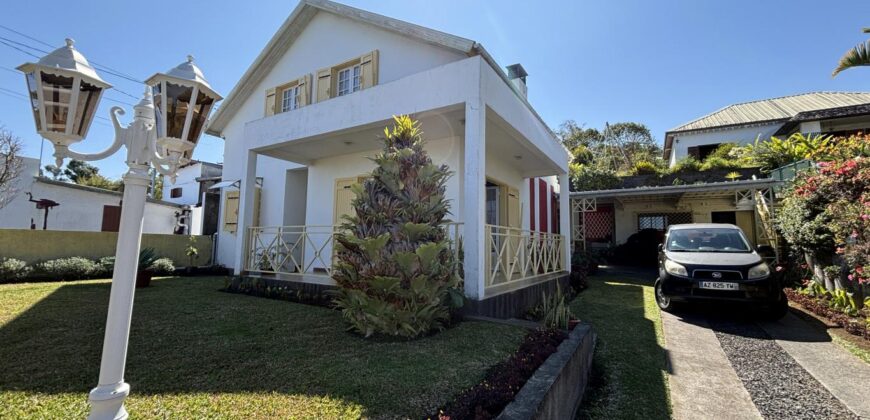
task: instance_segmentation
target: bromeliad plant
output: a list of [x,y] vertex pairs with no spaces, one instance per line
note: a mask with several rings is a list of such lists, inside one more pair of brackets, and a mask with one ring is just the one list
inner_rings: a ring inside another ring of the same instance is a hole
[[386,129],[383,151],[372,159],[377,165],[369,179],[353,186],[355,215],[346,216],[337,237],[337,261],[334,277],[339,287],[334,302],[350,325],[349,329],[367,337],[377,334],[414,338],[444,327],[449,320],[451,307],[461,306],[461,294],[458,289],[460,279],[456,274],[456,259],[449,248],[450,242],[443,227],[448,222],[449,204],[445,198],[446,182],[451,175],[446,165],[436,166],[424,150],[419,123],[406,116],[395,117],[392,130]]

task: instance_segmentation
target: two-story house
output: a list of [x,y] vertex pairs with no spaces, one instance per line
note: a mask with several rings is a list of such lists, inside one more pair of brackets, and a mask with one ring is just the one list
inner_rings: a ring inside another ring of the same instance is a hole
[[236,274],[277,278],[297,282],[331,285],[332,237],[342,215],[352,212],[350,186],[367,176],[374,166],[368,158],[380,151],[384,127],[389,126],[394,115],[409,114],[420,121],[429,154],[435,163],[446,163],[454,173],[446,188],[452,211],[451,237],[462,243],[465,292],[478,312],[508,316],[525,309],[515,302],[529,303],[566,274],[571,249],[563,234],[569,232],[568,193],[557,196],[559,186],[567,186],[569,154],[527,100],[526,72],[519,64],[502,69],[480,43],[325,0],[302,0],[255,60],[209,122],[208,132],[225,139],[224,185],[239,185],[223,188],[222,225],[218,247],[218,262],[233,267]]

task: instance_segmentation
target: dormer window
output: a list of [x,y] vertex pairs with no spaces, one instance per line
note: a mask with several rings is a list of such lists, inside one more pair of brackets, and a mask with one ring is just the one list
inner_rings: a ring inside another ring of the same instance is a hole
[[353,65],[353,66],[342,69],[338,71],[338,96],[342,96],[354,92],[359,91],[361,87],[360,82],[360,75],[361,65]]

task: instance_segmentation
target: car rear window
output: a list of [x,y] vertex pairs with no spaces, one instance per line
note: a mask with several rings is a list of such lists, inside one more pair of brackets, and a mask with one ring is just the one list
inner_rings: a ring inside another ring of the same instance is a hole
[[667,248],[669,251],[686,252],[748,252],[751,250],[748,244],[739,230],[724,228],[703,228],[693,229],[678,229],[670,231],[667,238]]

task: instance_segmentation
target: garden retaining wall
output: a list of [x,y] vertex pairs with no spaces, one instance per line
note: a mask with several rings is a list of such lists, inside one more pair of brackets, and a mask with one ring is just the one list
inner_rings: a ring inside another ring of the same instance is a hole
[[566,273],[557,277],[516,290],[504,293],[478,301],[471,299],[466,300],[463,310],[463,314],[506,319],[507,318],[520,318],[531,308],[535,307],[541,300],[543,292],[551,295],[555,292],[558,283],[563,291],[570,290],[569,275]]
[[587,384],[596,340],[596,336],[590,325],[582,324],[575,327],[557,349],[537,370],[517,394],[511,402],[496,419],[503,420],[548,419],[573,419],[580,404]]

